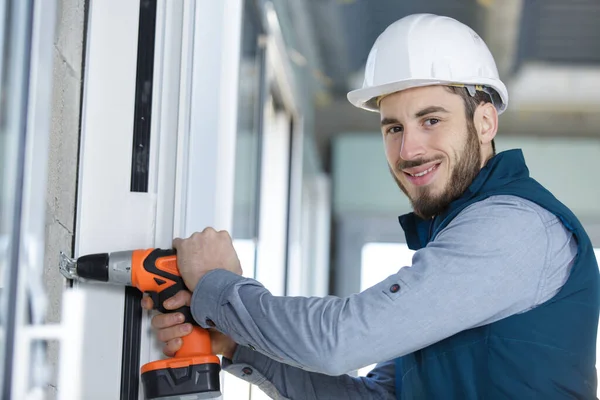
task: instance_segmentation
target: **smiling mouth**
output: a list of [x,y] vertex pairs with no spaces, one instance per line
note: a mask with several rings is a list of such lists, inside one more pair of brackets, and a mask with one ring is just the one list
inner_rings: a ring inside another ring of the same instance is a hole
[[405,171],[402,171],[407,175],[411,177],[422,177],[434,171],[439,167],[440,163],[436,163],[429,168],[423,171],[418,172],[414,173],[410,173]]
[[404,174],[406,180],[412,185],[419,187],[428,185],[434,181],[437,175],[437,172],[442,162],[438,162],[432,165],[428,168],[422,171],[418,171],[421,167],[411,168],[412,172],[409,172],[405,170],[402,171]]
[[409,175],[415,177],[421,177],[431,172],[437,168],[439,164],[436,164],[424,171],[417,173],[413,174],[407,173]]

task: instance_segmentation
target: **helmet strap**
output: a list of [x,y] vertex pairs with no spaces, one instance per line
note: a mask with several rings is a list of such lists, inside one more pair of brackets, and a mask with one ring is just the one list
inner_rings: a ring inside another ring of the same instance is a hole
[[465,87],[469,93],[471,97],[474,97],[476,94],[476,89],[475,85],[465,85]]
[[[464,86],[467,90],[471,97],[475,96],[477,91],[481,91],[487,93],[490,97],[492,103],[497,110],[499,110],[503,103],[497,92],[493,89],[489,87],[481,85],[470,85],[466,84],[462,86]],[[460,86],[458,85],[452,85],[455,86]]]

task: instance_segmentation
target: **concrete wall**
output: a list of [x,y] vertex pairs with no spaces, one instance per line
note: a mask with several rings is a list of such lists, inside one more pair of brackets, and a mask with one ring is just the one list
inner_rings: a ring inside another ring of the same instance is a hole
[[[56,34],[54,44],[53,97],[48,173],[48,183],[46,201],[46,235],[45,268],[44,275],[49,303],[48,322],[56,322],[60,320],[61,297],[65,281],[59,273],[57,264],[59,252],[64,251],[70,254],[72,250],[75,214],[81,93],[85,6],[85,0],[59,0],[59,8]],[[54,367],[57,363],[57,346],[53,343],[49,348],[49,356]],[[53,376],[48,391],[48,399],[56,398],[56,376]]]

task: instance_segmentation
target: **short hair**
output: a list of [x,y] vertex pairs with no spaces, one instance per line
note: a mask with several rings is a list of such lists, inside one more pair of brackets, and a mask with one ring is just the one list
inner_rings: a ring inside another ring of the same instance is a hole
[[[450,86],[445,86],[447,90],[454,94],[459,95],[463,100],[465,108],[465,112],[467,120],[467,123],[473,124],[474,114],[477,107],[482,104],[489,103],[493,104],[492,97],[486,92],[479,90],[476,91],[474,96],[471,96],[468,89],[464,87]],[[491,144],[494,156],[496,153],[495,141],[493,139]]]

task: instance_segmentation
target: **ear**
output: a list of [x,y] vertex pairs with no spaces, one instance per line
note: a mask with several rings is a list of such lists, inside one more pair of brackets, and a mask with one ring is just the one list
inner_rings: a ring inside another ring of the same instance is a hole
[[495,107],[490,103],[486,103],[478,106],[474,114],[474,124],[478,133],[479,140],[482,145],[489,144],[495,138],[498,127],[498,113]]

